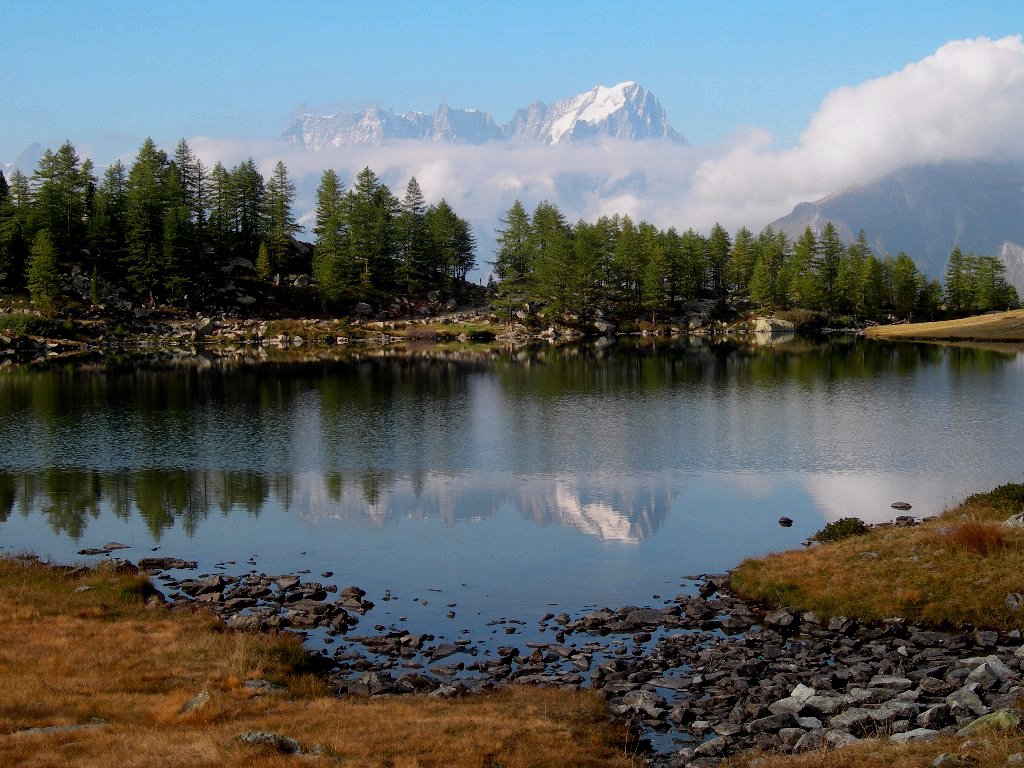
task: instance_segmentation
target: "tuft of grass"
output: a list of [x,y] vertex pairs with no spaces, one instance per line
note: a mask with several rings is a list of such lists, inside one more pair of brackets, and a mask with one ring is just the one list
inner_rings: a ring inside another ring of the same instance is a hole
[[50,338],[63,339],[73,338],[75,331],[74,323],[70,319],[58,320],[45,317],[30,313],[19,313],[0,315],[0,333],[4,332],[21,335]]
[[986,494],[976,494],[941,516],[910,528],[883,527],[870,529],[862,535],[831,541],[806,550],[783,552],[745,561],[732,573],[732,587],[741,597],[772,605],[785,605],[801,611],[813,611],[824,617],[844,616],[870,622],[898,615],[927,625],[970,625],[1007,631],[1024,627],[1024,617],[1005,603],[1006,594],[1024,591],[1024,529],[1000,525],[1009,515],[1019,512],[1024,486],[1010,484]]
[[949,546],[984,557],[994,554],[1004,549],[1008,544],[1004,535],[1005,527],[996,524],[983,522],[972,519],[968,519],[947,529],[943,535]]
[[[36,768],[72,765],[80,768],[164,766],[289,768],[298,765],[476,767],[497,763],[507,768],[535,766],[621,768],[631,765],[621,729],[612,724],[605,702],[593,692],[513,686],[493,693],[447,701],[420,696],[382,699],[339,699],[329,696],[319,678],[301,672],[306,655],[298,636],[250,634],[226,630],[210,613],[148,609],[144,605],[145,580],[131,574],[52,568],[30,557],[0,559],[0,667],[0,764]],[[319,744],[320,752],[299,758],[240,743],[237,737],[243,732],[264,730],[297,739],[308,753]],[[287,686],[283,694],[258,695],[244,687],[244,680],[259,677]],[[30,728],[100,722],[103,726],[73,733],[18,733]],[[210,700],[196,711],[182,717],[182,707],[202,690]]]

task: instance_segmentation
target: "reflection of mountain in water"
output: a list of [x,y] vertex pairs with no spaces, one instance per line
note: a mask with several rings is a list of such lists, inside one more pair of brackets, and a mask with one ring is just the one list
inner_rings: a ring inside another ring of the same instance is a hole
[[448,526],[491,518],[507,503],[540,526],[555,524],[606,540],[638,542],[652,535],[666,520],[675,494],[670,476],[505,475],[500,473],[396,475],[374,472],[348,474],[308,472],[270,478],[249,472],[165,470],[114,473],[53,469],[37,473],[0,473],[0,524],[13,512],[44,515],[51,529],[77,540],[83,535],[90,518],[97,518],[106,510],[123,520],[138,514],[155,540],[177,523],[192,537],[210,513],[258,515],[271,502],[311,523],[334,519],[382,526],[403,519],[440,519]]
[[672,479],[668,476],[509,475],[501,473],[483,473],[402,477],[375,476],[369,484],[366,476],[308,473],[292,477],[291,500],[303,518],[314,520],[333,518],[357,521],[366,520],[379,526],[400,518],[422,519],[439,518],[447,525],[478,521],[495,515],[502,504],[511,504],[523,516],[541,525],[555,524],[606,540],[638,542],[654,534],[667,518],[674,496]]

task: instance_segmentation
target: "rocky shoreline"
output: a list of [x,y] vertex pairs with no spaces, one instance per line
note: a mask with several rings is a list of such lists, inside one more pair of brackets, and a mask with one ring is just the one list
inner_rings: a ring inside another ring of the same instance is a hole
[[229,627],[250,632],[283,629],[322,640],[333,652],[311,652],[314,664],[337,695],[379,696],[418,693],[444,697],[487,690],[510,683],[593,688],[604,696],[614,714],[629,720],[651,745],[653,763],[674,766],[711,766],[727,756],[755,749],[784,753],[848,745],[862,738],[883,736],[895,743],[933,739],[940,734],[967,733],[978,718],[1021,719],[1015,707],[1023,691],[1024,639],[1019,631],[935,630],[894,618],[876,626],[838,617],[827,621],[785,609],[766,610],[730,594],[728,574],[693,577],[692,589],[657,606],[632,606],[539,617],[537,631],[552,641],[518,643],[527,622],[505,619],[490,622],[505,644],[492,645],[467,639],[443,640],[430,635],[376,623],[371,633],[358,630],[375,608],[362,589],[309,580],[308,574],[216,573],[193,577],[177,572],[197,568],[196,563],[172,558],[142,558],[136,564],[112,558],[107,567],[151,573],[169,594],[151,597],[153,603],[176,609],[208,608]]

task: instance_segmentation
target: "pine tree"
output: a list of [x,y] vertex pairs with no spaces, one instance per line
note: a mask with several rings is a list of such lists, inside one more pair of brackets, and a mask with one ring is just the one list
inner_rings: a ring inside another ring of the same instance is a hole
[[829,220],[823,229],[819,239],[815,267],[820,295],[820,306],[827,313],[834,314],[837,306],[837,288],[836,283],[838,275],[840,262],[844,251],[844,246],[833,223]]
[[424,284],[428,271],[427,260],[428,235],[425,223],[426,203],[416,177],[412,176],[409,180],[396,223],[397,252],[399,267],[400,282],[406,294],[411,295],[421,289]]
[[55,153],[48,149],[43,153],[33,177],[33,196],[34,230],[48,229],[58,258],[77,262],[79,252],[85,242],[87,200],[91,176],[91,164],[84,169],[77,152],[70,141],[66,141]]
[[266,185],[263,219],[271,263],[278,269],[286,269],[291,259],[292,249],[292,238],[301,231],[292,212],[292,207],[295,197],[295,185],[289,180],[286,165],[278,160]]
[[329,300],[336,301],[357,277],[349,244],[343,185],[334,170],[327,170],[322,174],[316,197],[317,201],[314,231],[317,237],[313,259],[313,275],[319,284],[322,295]]
[[728,266],[732,244],[728,232],[717,222],[712,229],[708,242],[707,275],[711,294],[715,299],[722,301],[726,298],[728,291]]
[[255,266],[257,275],[260,279],[265,281],[269,280],[273,270],[267,246],[265,242],[261,242],[259,248]]
[[528,289],[533,279],[533,268],[535,259],[530,240],[530,217],[518,198],[510,208],[504,219],[499,220],[503,227],[497,231],[497,249],[495,254],[494,273],[499,281],[495,303],[506,315],[510,324],[516,307],[524,304],[528,297]]
[[12,174],[3,208],[0,212],[0,273],[5,274],[0,279],[0,283],[11,289],[23,287],[29,258],[29,233],[31,229],[31,191],[28,179],[16,168]]
[[49,306],[58,295],[60,288],[60,276],[58,271],[56,250],[48,230],[44,229],[38,232],[33,242],[28,265],[27,284],[33,303]]
[[139,293],[158,294],[163,292],[162,280],[164,276],[164,230],[163,221],[167,208],[166,181],[167,158],[165,153],[157,148],[152,139],[147,138],[140,149],[130,170],[126,185],[126,236],[127,242],[126,267],[128,283]]
[[786,298],[786,305],[805,308],[816,308],[819,303],[819,284],[814,268],[818,247],[818,240],[809,225],[793,245],[792,258],[783,265],[779,279],[783,284],[783,291]]
[[754,249],[754,237],[751,231],[745,227],[741,227],[736,233],[731,251],[727,273],[731,289],[741,295],[747,295],[753,274],[756,255]]
[[233,206],[233,247],[234,255],[254,261],[257,256],[258,248],[266,233],[266,223],[264,201],[266,190],[265,182],[254,161],[251,157],[234,167],[229,176],[230,195]]
[[89,223],[88,241],[94,270],[105,278],[112,279],[117,274],[119,265],[124,261],[125,253],[127,195],[127,171],[119,159],[108,167],[94,197],[93,210]]
[[569,302],[573,256],[572,249],[571,232],[562,213],[554,204],[544,201],[538,205],[533,214],[528,242],[530,250],[535,254],[534,272],[535,290],[541,301],[547,304],[550,311],[557,315],[564,313]]
[[946,305],[949,311],[956,314],[968,313],[970,309],[970,279],[966,259],[959,247],[954,247],[948,260],[944,276]]
[[[387,187],[383,185],[369,167],[365,167],[357,176],[353,187],[345,196],[345,206],[351,259],[361,266],[360,281],[367,286],[386,289],[394,285],[396,276],[395,266],[397,245],[396,240],[395,221],[400,205],[398,201]],[[443,264],[435,263],[427,267],[439,281],[443,273]]]

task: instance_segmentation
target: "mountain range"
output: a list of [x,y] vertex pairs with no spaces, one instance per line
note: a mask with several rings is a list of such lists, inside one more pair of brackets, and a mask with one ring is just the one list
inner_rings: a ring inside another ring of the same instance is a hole
[[375,144],[394,139],[412,139],[426,142],[475,145],[496,141],[526,141],[550,145],[604,138],[627,140],[664,139],[683,144],[686,139],[672,128],[658,99],[647,89],[629,80],[610,87],[598,86],[587,92],[547,105],[538,101],[517,110],[508,124],[499,126],[489,113],[473,109],[457,109],[443,103],[432,115],[419,112],[397,113],[386,107],[374,106],[364,110],[323,115],[304,114],[292,120],[281,136],[291,144],[313,149]]
[[820,200],[798,204],[790,214],[773,222],[772,226],[796,238],[808,227],[819,232],[827,221],[833,222],[844,241],[851,242],[863,228],[869,241],[878,254],[905,252],[912,257],[919,268],[931,277],[941,278],[951,250],[955,245],[965,253],[998,256],[1007,267],[1007,280],[1024,292],[1024,181],[1024,164],[1010,161],[963,161],[907,167],[873,181],[826,197]]

